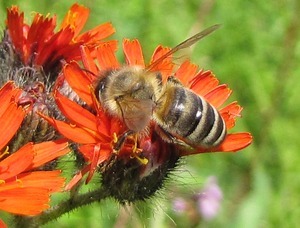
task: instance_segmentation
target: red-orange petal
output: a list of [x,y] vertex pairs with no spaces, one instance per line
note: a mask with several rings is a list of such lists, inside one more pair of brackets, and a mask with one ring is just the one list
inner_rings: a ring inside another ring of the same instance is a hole
[[87,45],[94,43],[94,44],[99,43],[100,40],[102,40],[115,33],[115,29],[111,23],[110,22],[106,22],[106,23],[99,25],[96,27],[76,37],[75,40],[77,42],[81,42]]
[[59,109],[64,115],[66,117],[78,126],[84,127],[89,129],[93,131],[97,131],[97,120],[95,115],[90,112],[86,109],[62,95],[57,91],[56,90],[55,96],[56,102],[59,108]]
[[31,166],[26,169],[30,169],[38,167],[44,164],[70,152],[70,147],[69,149],[68,144],[65,139],[59,139],[61,140],[43,142],[43,143],[36,144],[33,146],[33,150],[35,154],[33,161]]
[[237,117],[241,117],[241,111],[244,109],[236,102],[232,102],[232,103],[228,105],[220,110],[219,111],[221,115],[225,122],[227,129],[228,130],[234,127],[235,126],[235,122]]
[[25,38],[23,33],[24,21],[24,15],[23,11],[22,13],[19,12],[19,8],[16,6],[11,6],[13,7],[7,9],[7,20],[6,22],[9,34],[13,44],[14,44],[15,48],[19,53],[20,51],[20,56],[22,57],[24,56],[24,52],[23,48],[25,43]]
[[203,96],[218,86],[219,82],[217,78],[213,75],[211,71],[202,71],[202,70],[191,80],[190,85],[190,87],[193,91],[199,95]]
[[225,139],[220,146],[213,148],[198,148],[194,150],[184,150],[180,151],[180,156],[185,156],[202,153],[219,152],[235,152],[243,149],[250,145],[252,142],[253,138],[251,134],[247,132],[241,132],[243,133],[239,133],[227,134]]
[[75,175],[67,185],[66,184],[65,190],[68,191],[72,189],[82,178],[87,172],[89,172],[91,165],[92,164],[90,164],[86,166],[81,170],[75,174]]
[[128,39],[124,39],[123,42],[123,50],[125,55],[126,61],[127,64],[131,66],[136,65],[143,67],[145,67],[145,64],[141,46],[138,40],[136,39],[135,39],[131,41]]
[[12,177],[17,175],[27,169],[32,163],[34,156],[32,143],[28,143],[16,152],[10,155],[6,158],[0,162],[0,180],[5,180]]
[[45,188],[41,188],[27,187],[25,188],[20,188],[12,189],[4,191],[0,191],[0,209],[11,213],[23,215],[36,215],[49,208],[49,191]]
[[14,89],[14,83],[12,81],[8,81],[10,82],[5,83],[0,90],[0,102],[1,106],[0,113],[0,118],[6,110],[10,104],[12,100],[15,93],[15,92],[13,91],[17,89]]
[[0,221],[0,228],[7,228],[7,226],[1,218]]
[[63,69],[64,77],[71,87],[78,95],[82,99],[90,106],[93,104],[90,88],[91,83],[90,78],[85,75],[89,73],[87,73],[82,70],[76,62],[71,62],[70,64],[66,64]]
[[165,82],[170,75],[172,75],[174,64],[172,60],[172,55],[168,56],[169,57],[162,59],[164,60],[159,60],[160,58],[168,52],[170,51],[170,48],[159,45],[154,51],[152,56],[151,59],[150,64],[147,68],[152,71],[155,72],[160,72],[162,75],[162,81]]
[[175,75],[181,82],[184,86],[188,86],[189,83],[191,79],[192,78],[194,77],[197,71],[198,67],[197,65],[193,64],[188,60],[186,60],[186,61],[182,63],[176,72]]
[[[55,27],[56,25],[56,19],[55,17],[51,18],[45,17],[42,15],[37,13],[34,18],[33,22],[29,28],[27,38],[25,43],[26,45],[26,53],[24,57],[25,64],[29,62],[31,57],[30,55],[33,51],[39,53],[40,51],[43,47],[46,42],[53,36]],[[31,49],[34,47],[36,49]]]
[[[81,145],[79,148],[80,151],[86,159],[86,160],[91,161],[93,160],[94,155],[95,151],[95,147],[96,145],[91,144],[87,144],[85,145]],[[112,152],[112,148],[106,145],[101,145],[101,148],[100,153],[98,157],[97,164],[98,165],[109,158],[111,156]]]
[[46,188],[49,192],[50,193],[59,192],[63,190],[63,187],[65,183],[65,178],[61,176],[61,171],[59,170],[55,170],[51,171],[37,171],[21,174],[17,177],[21,182],[22,187],[27,187]]
[[98,71],[98,68],[94,61],[94,58],[92,56],[90,51],[88,47],[84,45],[81,45],[80,48],[81,55],[84,68],[85,69],[88,71],[92,72],[90,76],[86,75],[91,78],[89,79],[92,83],[97,77]]
[[219,111],[221,114],[224,113],[230,113],[232,116],[239,117],[241,116],[241,111],[244,109],[235,101],[231,103],[225,107],[219,110]]
[[73,31],[69,28],[68,28],[61,30],[53,35],[49,40],[42,45],[40,46],[40,50],[38,50],[36,60],[36,64],[39,65],[46,65],[46,64],[50,65],[50,63],[55,63],[55,61],[59,60],[63,57],[62,56],[67,60],[70,55],[74,58],[78,58],[80,53],[79,48],[79,44],[77,44],[78,48],[73,47],[69,45],[69,44],[74,36],[74,35]]
[[52,171],[36,171],[23,173],[13,177],[8,180],[5,181],[5,183],[0,184],[0,192],[18,188],[42,188],[47,189],[49,193],[57,192],[61,191],[65,181],[65,178],[61,176],[61,171],[59,170],[56,170]]
[[235,152],[243,149],[250,145],[252,142],[253,138],[251,134],[247,132],[242,132],[244,133],[238,133],[228,134],[225,139],[223,143],[218,147],[215,149],[214,150],[214,151],[227,152]]
[[10,103],[8,107],[5,111],[0,118],[1,125],[0,138],[0,149],[4,147],[15,134],[24,119],[25,113],[22,108],[23,107],[17,107],[17,103]]
[[74,36],[77,36],[83,28],[88,18],[90,11],[88,8],[78,4],[79,3],[74,3],[76,4],[73,4],[67,13],[61,24],[61,28],[64,28],[69,27],[74,30]]
[[96,143],[100,140],[103,140],[102,136],[96,132],[90,130],[85,128],[79,127],[75,125],[70,124],[66,123],[63,121],[56,120],[50,117],[46,116],[41,113],[37,113],[46,120],[58,131],[67,138],[75,142],[83,144]]
[[120,67],[120,65],[115,55],[115,52],[113,48],[110,43],[103,43],[98,46],[97,46],[96,50],[97,60],[99,64],[101,70],[106,70],[115,69]]
[[214,89],[207,93],[204,97],[210,104],[217,108],[218,108],[228,99],[232,92],[227,86],[228,85],[223,84],[218,86]]
[[97,145],[94,145],[93,155],[90,161],[91,162],[90,165],[91,165],[90,168],[89,173],[86,180],[86,184],[89,183],[93,176],[98,166],[98,162],[100,154],[100,150],[101,148],[100,144],[95,144]]

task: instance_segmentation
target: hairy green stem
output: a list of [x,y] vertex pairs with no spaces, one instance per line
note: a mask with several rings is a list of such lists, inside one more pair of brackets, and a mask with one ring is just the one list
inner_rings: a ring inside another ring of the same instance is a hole
[[55,220],[64,214],[69,212],[75,209],[85,205],[90,204],[94,202],[99,202],[104,199],[109,197],[109,192],[106,191],[102,189],[99,189],[94,191],[79,195],[72,195],[70,199],[67,200],[62,202],[56,206],[47,211],[44,212],[40,215],[33,217],[19,217],[21,216],[16,217],[15,222],[15,227],[32,227],[30,228],[39,227],[51,221]]

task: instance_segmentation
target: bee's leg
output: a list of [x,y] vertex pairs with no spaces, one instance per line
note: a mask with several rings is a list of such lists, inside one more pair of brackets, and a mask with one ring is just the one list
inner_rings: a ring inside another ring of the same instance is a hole
[[128,130],[119,137],[116,140],[113,150],[114,153],[118,153],[121,148],[123,145],[128,136],[132,135],[135,133],[131,130]]
[[167,83],[171,83],[175,85],[183,85],[180,80],[176,78],[176,77],[171,75],[171,76],[168,77],[167,82]]
[[164,141],[170,143],[175,143],[176,139],[175,137],[168,132],[158,125],[156,125],[155,128],[155,130]]
[[183,147],[187,149],[193,149],[193,147],[182,140],[174,136],[170,133],[168,132],[158,125],[157,125],[155,129],[156,131],[163,140],[168,143],[175,144],[179,146]]
[[148,159],[142,156],[141,153],[143,150],[139,148],[138,147],[138,135],[137,133],[129,136],[132,140],[133,140],[134,144],[132,148],[132,151],[131,158],[134,158],[138,160],[141,164],[146,165],[148,163]]

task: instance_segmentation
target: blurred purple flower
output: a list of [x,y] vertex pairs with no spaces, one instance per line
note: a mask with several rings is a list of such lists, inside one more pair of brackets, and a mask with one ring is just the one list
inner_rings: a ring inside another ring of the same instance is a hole
[[198,206],[198,209],[202,216],[204,220],[210,220],[212,219],[218,214],[220,207],[221,200],[223,199],[223,195],[222,191],[217,182],[217,178],[214,176],[210,176],[207,180],[203,188],[200,193],[198,193],[196,197]]
[[187,209],[187,204],[186,200],[180,197],[178,197],[174,199],[173,202],[173,209],[177,214],[181,214],[185,212]]

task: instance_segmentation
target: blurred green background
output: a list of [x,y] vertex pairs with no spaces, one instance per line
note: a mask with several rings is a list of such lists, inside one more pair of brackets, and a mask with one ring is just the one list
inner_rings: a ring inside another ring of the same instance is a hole
[[[220,29],[182,54],[189,57],[202,68],[212,70],[222,83],[226,83],[234,91],[230,101],[237,100],[244,107],[243,118],[238,121],[234,131],[250,131],[254,137],[254,142],[250,147],[237,153],[221,153],[197,155],[185,158],[176,172],[171,175],[164,189],[146,203],[140,203],[124,209],[112,200],[84,207],[64,216],[56,221],[48,224],[45,227],[174,227],[296,227],[300,221],[300,120],[299,116],[300,110],[300,38],[300,21],[299,17],[300,5],[299,0],[255,0],[251,1],[239,0],[225,1],[203,0],[153,0],[147,1],[83,0],[78,2],[91,9],[91,15],[85,28],[89,29],[103,22],[111,21],[117,30],[113,38],[121,40],[125,37],[139,39],[142,44],[146,59],[149,59],[155,47],[159,44],[173,46],[206,27],[218,23],[223,24]],[[172,200],[175,195],[185,198],[198,191],[209,176],[216,176],[223,193],[221,209],[217,217],[210,221],[201,221],[194,224],[189,214],[178,215],[172,211]],[[56,14],[60,23],[69,8],[74,2],[69,0],[45,1],[3,1],[1,2],[0,17],[1,26],[3,30],[7,7],[17,3],[24,12],[27,22],[31,22],[33,11],[44,13]]]

